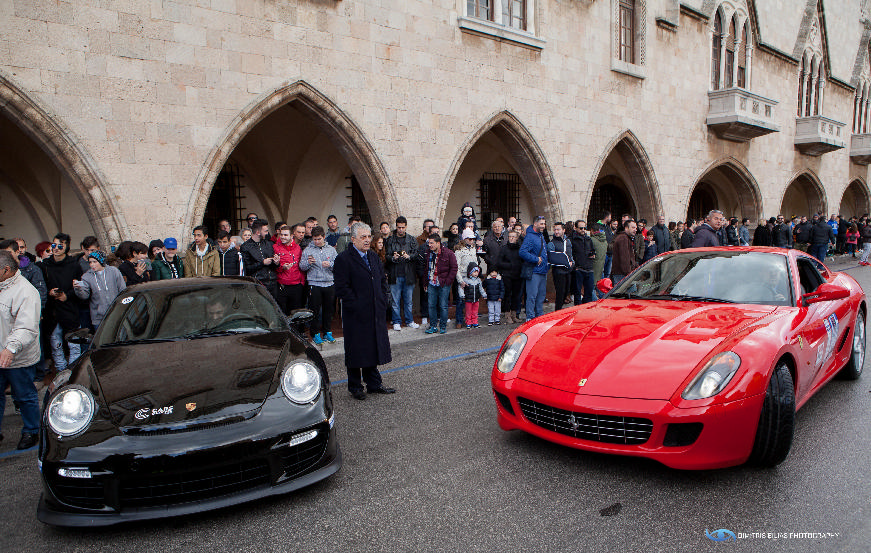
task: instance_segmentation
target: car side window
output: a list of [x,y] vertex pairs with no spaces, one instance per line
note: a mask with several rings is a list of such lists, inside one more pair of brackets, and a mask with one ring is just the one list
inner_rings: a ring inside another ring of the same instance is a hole
[[801,290],[801,295],[813,292],[826,280],[821,276],[820,272],[812,261],[803,257],[796,259],[797,263]]

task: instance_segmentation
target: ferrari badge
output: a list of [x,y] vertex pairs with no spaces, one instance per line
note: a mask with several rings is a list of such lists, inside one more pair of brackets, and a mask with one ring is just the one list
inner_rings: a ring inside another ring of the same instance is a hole
[[587,379],[585,378],[583,379],[581,379],[578,384],[580,387],[584,387],[587,381]]

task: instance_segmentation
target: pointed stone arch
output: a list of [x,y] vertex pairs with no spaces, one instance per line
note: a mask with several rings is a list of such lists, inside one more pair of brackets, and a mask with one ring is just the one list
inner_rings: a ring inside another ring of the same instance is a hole
[[487,133],[492,132],[507,148],[511,163],[517,170],[522,182],[531,194],[534,208],[537,213],[545,215],[550,222],[562,219],[563,211],[553,172],[540,146],[530,132],[515,115],[506,110],[492,115],[472,134],[461,145],[442,184],[436,209],[437,221],[444,221],[445,226],[451,223],[445,219],[450,193],[461,167],[472,149]]
[[374,220],[389,220],[399,212],[394,187],[374,148],[354,121],[327,97],[305,81],[296,81],[260,95],[238,114],[217,141],[200,171],[190,198],[185,219],[186,228],[193,228],[202,220],[211,191],[219,174],[235,148],[250,131],[276,110],[291,103],[310,118],[321,131],[325,134],[347,162],[367,199]]
[[[818,211],[824,214],[829,213],[829,206],[825,189],[818,177],[813,171],[807,169],[795,173],[788,182],[781,195],[780,212],[787,217],[794,215],[807,215],[809,219]],[[796,214],[791,211],[798,211]]]
[[688,189],[681,203],[686,214],[695,218],[705,214],[691,213],[693,205],[693,195],[698,192],[712,196],[714,204],[711,208],[721,210],[726,217],[748,218],[755,223],[763,216],[763,205],[761,192],[758,183],[746,166],[736,158],[729,156],[713,162],[700,171],[694,182],[692,187]]
[[[86,213],[92,228],[103,245],[118,244],[123,237],[128,235],[126,222],[114,203],[106,185],[106,181],[93,159],[76,136],[56,117],[51,114],[0,71],[0,116],[5,116],[40,148],[55,165],[71,187]],[[57,230],[44,229],[47,236]],[[26,207],[31,205],[30,200],[23,202]],[[30,209],[31,215],[36,213]]]
[[847,219],[853,216],[859,217],[867,213],[871,213],[871,195],[867,184],[863,178],[857,177],[850,181],[841,196],[841,200],[839,204],[838,214]]
[[[652,221],[659,215],[663,213],[663,209],[658,182],[651,162],[641,142],[631,130],[625,129],[616,135],[608,144],[599,158],[590,179],[582,205],[586,206],[586,218],[596,220],[602,213],[588,213],[597,186],[610,176],[610,171],[603,172],[616,156],[625,168],[627,178],[621,179],[626,193],[634,206],[634,216]],[[622,214],[614,213],[615,218]]]

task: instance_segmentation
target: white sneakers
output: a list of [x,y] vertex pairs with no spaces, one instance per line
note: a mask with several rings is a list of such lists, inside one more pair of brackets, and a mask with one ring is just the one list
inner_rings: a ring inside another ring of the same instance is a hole
[[421,326],[427,326],[428,324],[428,319],[425,317],[422,318]]
[[401,325],[397,323],[393,325],[393,330],[398,331],[402,330],[401,329]]
[[413,321],[407,325],[409,327],[413,329],[417,329],[421,326]]

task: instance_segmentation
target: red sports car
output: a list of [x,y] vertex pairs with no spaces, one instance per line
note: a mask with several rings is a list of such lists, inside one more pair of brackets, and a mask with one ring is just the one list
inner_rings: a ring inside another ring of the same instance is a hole
[[746,463],[772,467],[783,461],[791,448],[795,411],[838,373],[849,379],[858,379],[864,364],[867,308],[864,291],[850,275],[831,271],[814,258],[793,249],[732,247],[681,250],[660,255],[633,272],[597,302],[558,311],[525,323],[507,338],[494,365],[491,378],[501,429],[520,429],[553,442],[585,450],[647,457],[678,469],[711,469]]

